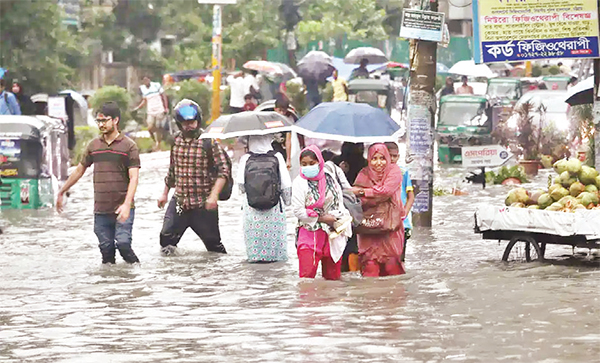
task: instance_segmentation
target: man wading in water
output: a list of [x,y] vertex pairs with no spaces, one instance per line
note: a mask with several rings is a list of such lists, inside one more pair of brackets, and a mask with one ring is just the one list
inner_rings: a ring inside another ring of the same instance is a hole
[[217,202],[222,191],[231,177],[231,166],[230,161],[226,153],[218,142],[207,139],[200,139],[202,116],[202,109],[194,102],[184,98],[174,109],[176,122],[181,132],[175,138],[175,142],[171,150],[170,164],[163,192],[158,201],[158,207],[163,208],[167,202],[169,190],[175,187],[175,193],[168,205],[165,215],[160,237],[161,253],[166,256],[175,254],[177,244],[189,226],[203,241],[208,251],[226,253],[226,249],[221,242],[218,220],[218,207]]
[[63,196],[84,174],[86,169],[94,163],[94,231],[98,238],[102,257],[102,263],[115,263],[116,248],[127,263],[135,263],[140,261],[131,247],[132,237],[132,227],[134,219],[134,196],[137,189],[140,164],[139,153],[136,143],[118,131],[118,124],[120,120],[120,110],[115,102],[107,102],[101,108],[95,117],[102,135],[89,142],[81,162],[70,176],[59,192],[56,204],[57,212],[63,212]]

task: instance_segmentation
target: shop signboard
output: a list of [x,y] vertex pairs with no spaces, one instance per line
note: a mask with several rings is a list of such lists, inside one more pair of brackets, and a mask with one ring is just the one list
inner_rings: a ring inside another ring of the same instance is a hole
[[474,59],[476,63],[485,63],[556,58],[599,58],[599,47],[598,2],[594,0],[522,0],[518,1],[502,0],[472,0],[475,45],[474,46]]

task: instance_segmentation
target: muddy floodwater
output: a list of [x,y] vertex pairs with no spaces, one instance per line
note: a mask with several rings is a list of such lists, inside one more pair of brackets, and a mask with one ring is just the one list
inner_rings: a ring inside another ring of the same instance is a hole
[[[158,240],[163,213],[156,205],[168,164],[168,152],[143,155],[140,185],[137,194],[133,246],[142,263],[131,267],[118,258],[117,266],[102,266],[93,229],[93,196],[90,172],[72,190],[72,195],[62,216],[51,210],[2,212],[0,224],[6,229],[0,240],[0,363],[11,362],[396,362],[600,362],[600,271],[598,260],[586,254],[590,251],[549,245],[546,254],[548,261],[541,263],[504,263],[500,260],[506,243],[484,240],[473,232],[473,214],[478,204],[502,204],[508,187],[492,186],[485,189],[461,183],[466,171],[456,168],[438,169],[436,184],[450,188],[455,184],[469,194],[461,196],[445,195],[434,199],[434,228],[415,230],[407,251],[405,276],[366,280],[358,274],[344,274],[341,281],[299,280],[293,239],[294,225],[289,209],[288,262],[269,264],[248,264],[245,260],[239,195],[220,205],[221,232],[228,255],[209,254],[191,230],[181,240],[179,256],[161,257]],[[533,181],[541,186],[547,180],[544,172]]]

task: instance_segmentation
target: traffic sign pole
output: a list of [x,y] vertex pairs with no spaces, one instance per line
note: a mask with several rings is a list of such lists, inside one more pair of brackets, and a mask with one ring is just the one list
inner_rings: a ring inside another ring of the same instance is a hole
[[221,83],[222,53],[222,6],[217,4],[213,6],[213,23],[212,46],[212,73],[213,77],[212,88],[211,115],[211,122],[220,116],[221,109],[220,90]]

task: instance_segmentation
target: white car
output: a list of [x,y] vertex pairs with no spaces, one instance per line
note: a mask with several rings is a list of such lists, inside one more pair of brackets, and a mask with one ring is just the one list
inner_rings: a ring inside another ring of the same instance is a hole
[[546,108],[546,112],[545,125],[553,123],[557,130],[562,131],[568,131],[570,127],[570,121],[568,115],[568,104],[564,102],[566,97],[567,91],[536,90],[525,93],[516,104],[513,113],[507,122],[508,127],[515,129],[518,124],[518,119],[519,115],[516,111],[524,104],[528,102],[533,103],[533,110],[531,116],[533,116],[533,122],[539,125],[540,119],[540,114],[538,110],[539,107],[542,103]]

